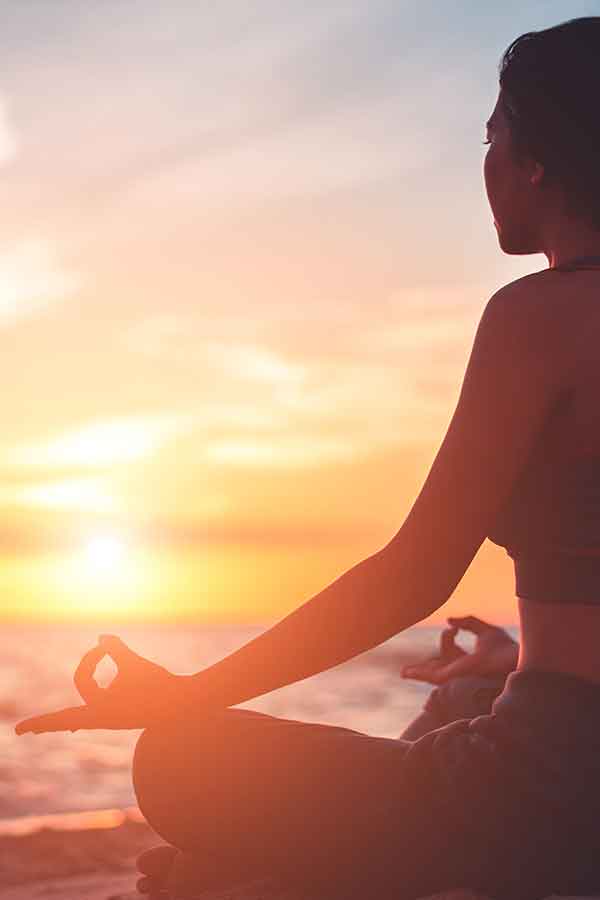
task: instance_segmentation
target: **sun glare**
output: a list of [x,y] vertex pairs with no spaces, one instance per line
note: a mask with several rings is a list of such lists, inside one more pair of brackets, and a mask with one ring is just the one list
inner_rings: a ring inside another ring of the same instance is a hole
[[142,546],[138,545],[129,534],[114,529],[81,535],[80,542],[72,547],[71,552],[52,561],[46,583],[59,599],[61,609],[65,615],[84,616],[106,615],[110,617],[132,614],[139,611],[152,593],[157,578],[154,565]]
[[95,536],[88,541],[84,548],[84,555],[87,566],[94,573],[106,574],[110,573],[115,574],[117,570],[123,566],[127,557],[127,545],[125,540],[115,535],[108,534]]

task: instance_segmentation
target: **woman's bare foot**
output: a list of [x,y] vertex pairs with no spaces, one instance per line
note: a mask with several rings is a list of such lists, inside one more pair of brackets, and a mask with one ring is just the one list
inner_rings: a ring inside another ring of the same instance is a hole
[[185,853],[170,845],[160,845],[142,853],[137,860],[137,867],[144,876],[137,881],[137,890],[152,900],[192,900],[209,889],[230,889],[239,885],[262,884],[271,880],[250,872],[244,877],[232,877],[222,864],[210,866],[208,860],[202,866],[196,853]]

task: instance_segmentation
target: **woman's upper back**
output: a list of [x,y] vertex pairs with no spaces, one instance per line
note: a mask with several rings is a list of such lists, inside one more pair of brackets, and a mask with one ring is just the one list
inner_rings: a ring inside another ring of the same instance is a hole
[[515,562],[518,597],[543,601],[600,603],[600,265],[597,270],[568,272],[549,270],[532,279],[531,288],[537,293],[536,303],[543,314],[532,320],[548,331],[548,352],[562,380],[555,405],[488,538],[505,548]]

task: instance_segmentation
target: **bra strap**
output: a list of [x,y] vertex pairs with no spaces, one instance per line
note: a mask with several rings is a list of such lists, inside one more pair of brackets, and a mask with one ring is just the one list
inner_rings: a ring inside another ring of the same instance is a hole
[[581,256],[563,263],[557,266],[550,268],[550,271],[574,271],[578,269],[593,268],[600,267],[600,255],[590,255],[588,256]]

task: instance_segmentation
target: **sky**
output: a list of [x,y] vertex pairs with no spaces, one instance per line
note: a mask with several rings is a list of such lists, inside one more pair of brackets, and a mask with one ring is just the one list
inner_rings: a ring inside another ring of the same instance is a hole
[[[453,413],[479,317],[490,295],[506,282],[548,266],[544,255],[509,257],[499,250],[482,177],[484,125],[495,103],[500,54],[517,35],[581,15],[600,14],[600,2],[408,3],[391,0],[308,4],[266,0],[212,4],[118,0],[94,4],[67,0],[3,1],[0,67],[0,321],[4,384],[0,438],[0,616],[10,619],[266,621],[280,618],[390,540],[401,526],[423,483]],[[504,623],[516,620],[513,567],[505,551],[486,540],[455,593],[436,616],[472,612]]]

